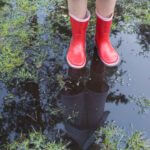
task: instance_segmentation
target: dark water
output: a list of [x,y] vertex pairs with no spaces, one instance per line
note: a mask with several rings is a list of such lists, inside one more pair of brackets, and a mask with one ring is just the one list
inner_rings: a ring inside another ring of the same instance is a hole
[[119,48],[124,62],[119,67],[118,71],[121,70],[121,72],[126,72],[120,77],[119,81],[116,82],[111,90],[113,91],[117,91],[117,93],[121,93],[123,95],[132,102],[128,102],[127,104],[120,103],[119,105],[111,104],[108,103],[107,108],[107,109],[111,110],[110,118],[108,119],[113,119],[122,126],[123,126],[127,127],[129,124],[133,124],[134,128],[138,130],[145,130],[147,131],[147,135],[150,136],[150,129],[149,127],[150,123],[149,110],[148,110],[144,113],[137,113],[142,111],[142,106],[140,107],[134,104],[139,102],[140,100],[142,104],[143,96],[146,100],[150,98],[150,94],[149,90],[150,86],[150,73],[149,68],[148,70],[150,64],[149,57],[149,53],[143,53],[143,49],[142,45],[139,44],[139,39],[137,39],[137,35],[135,34],[120,34],[117,38],[113,39],[116,40],[119,38],[121,38],[123,42],[121,44]]
[[[116,34],[112,34],[111,39],[114,46],[118,51],[122,59],[121,63],[118,67],[108,68],[103,65],[97,57],[96,50],[94,44],[88,50],[88,62],[86,68],[79,70],[69,68],[65,60],[66,46],[62,47],[62,52],[54,57],[53,52],[48,48],[48,56],[39,72],[39,80],[37,84],[31,81],[27,81],[24,83],[20,83],[8,88],[4,83],[0,82],[0,144],[6,143],[6,141],[12,141],[22,133],[26,134],[27,133],[34,129],[41,130],[51,138],[56,138],[51,135],[51,133],[56,124],[64,121],[76,128],[75,133],[79,136],[83,130],[90,137],[93,130],[107,121],[115,121],[117,125],[125,128],[127,132],[138,130],[143,131],[150,139],[150,108],[145,105],[144,100],[146,99],[150,101],[150,55],[149,47],[150,41],[149,27],[145,25],[141,25],[136,33],[133,34],[120,32]],[[68,109],[63,108],[64,110],[64,116],[62,113],[55,115],[53,111],[61,107],[58,103],[60,100]],[[73,120],[66,121],[69,116],[68,116],[75,108],[78,114],[73,114],[79,116]],[[72,128],[68,126],[68,133],[74,133]],[[55,64],[58,62],[59,60],[59,64]]]

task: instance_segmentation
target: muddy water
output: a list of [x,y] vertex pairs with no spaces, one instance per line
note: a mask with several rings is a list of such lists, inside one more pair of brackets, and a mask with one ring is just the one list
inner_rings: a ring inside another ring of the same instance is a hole
[[[37,84],[32,81],[27,81],[13,86],[15,87],[7,87],[4,83],[0,82],[0,144],[5,143],[8,141],[12,141],[18,137],[19,137],[20,133],[27,133],[33,129],[39,130],[40,129],[51,138],[55,138],[51,133],[56,124],[63,122],[65,117],[63,115],[55,114],[53,109],[58,109],[57,101],[61,99],[67,91],[67,96],[71,96],[78,100],[85,99],[84,112],[80,114],[81,119],[81,123],[76,125],[77,128],[86,129],[90,126],[90,119],[88,120],[87,115],[89,112],[89,107],[91,104],[91,110],[93,109],[93,115],[91,118],[94,118],[94,109],[92,107],[92,101],[89,100],[87,107],[86,98],[81,98],[81,95],[93,95],[93,101],[96,99],[96,95],[100,97],[98,99],[103,103],[95,102],[95,106],[100,104],[99,111],[100,115],[104,117],[104,121],[115,121],[117,125],[125,128],[127,132],[138,130],[144,131],[148,138],[150,135],[150,108],[144,102],[145,99],[149,101],[150,99],[150,72],[149,68],[150,64],[150,54],[149,47],[150,41],[149,32],[149,28],[144,26],[139,26],[140,30],[134,34],[119,32],[116,34],[112,34],[111,39],[114,46],[118,51],[122,60],[119,66],[114,68],[108,68],[103,65],[94,53],[95,49],[94,43],[88,50],[88,62],[86,68],[80,71],[69,68],[64,58],[67,50],[67,47],[57,41],[56,42],[62,45],[62,51],[55,55],[47,46],[48,57],[43,64],[42,68],[39,71],[39,79]],[[96,123],[91,126],[95,128],[101,124],[95,120],[91,120]],[[106,117],[103,112],[108,112]],[[95,113],[95,118],[99,115]],[[89,123],[87,128],[87,120]],[[38,21],[43,22],[43,19]],[[67,32],[68,36],[71,36]]]

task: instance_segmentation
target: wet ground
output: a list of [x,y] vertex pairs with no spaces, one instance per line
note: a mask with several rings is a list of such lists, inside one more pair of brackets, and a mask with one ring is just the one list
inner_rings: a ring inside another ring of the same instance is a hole
[[[65,100],[71,99],[76,104],[85,109],[84,112],[79,113],[81,119],[75,121],[75,127],[82,129],[86,129],[89,127],[95,128],[104,114],[104,121],[115,121],[118,126],[123,127],[129,134],[133,131],[139,130],[144,131],[146,136],[150,138],[150,80],[150,51],[149,47],[150,41],[150,29],[148,25],[139,25],[137,28],[137,32],[133,33],[129,33],[121,31],[112,33],[111,38],[112,43],[119,53],[122,59],[120,64],[118,67],[110,68],[104,66],[97,57],[94,41],[91,42],[87,50],[88,60],[86,67],[81,70],[70,69],[65,60],[65,55],[67,50],[68,40],[64,45],[58,37],[57,38],[56,43],[62,51],[52,51],[51,48],[46,47],[47,55],[48,55],[38,73],[38,83],[28,80],[25,82],[17,83],[17,80],[12,81],[12,86],[7,86],[2,80],[0,83],[0,144],[4,144],[8,141],[12,141],[18,137],[19,137],[20,133],[25,134],[34,129],[37,130],[41,130],[51,138],[54,138],[52,130],[57,124],[63,122],[68,116],[63,116],[59,109],[58,101],[62,100],[68,108],[72,107]],[[93,107],[100,106],[98,111],[99,115],[95,113]],[[68,39],[70,38],[70,32],[64,31]],[[57,25],[58,31],[62,32],[62,28]],[[43,18],[42,12],[39,14],[39,18]],[[84,100],[84,105],[80,102]],[[43,20],[38,19],[41,23]],[[91,126],[90,122],[94,123]],[[105,116],[104,112],[108,114]],[[91,121],[92,117],[95,119]]]

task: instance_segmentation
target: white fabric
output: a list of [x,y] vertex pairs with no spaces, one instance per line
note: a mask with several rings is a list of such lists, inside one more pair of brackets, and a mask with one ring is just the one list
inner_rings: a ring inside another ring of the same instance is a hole
[[87,10],[86,17],[87,18],[83,19],[78,18],[72,14],[70,13],[69,12],[69,16],[76,20],[76,21],[81,22],[85,22],[89,21],[89,20],[91,16],[90,12]]
[[96,13],[97,17],[103,20],[104,21],[111,21],[113,18],[113,14],[112,12],[111,17],[107,18],[109,17],[105,17],[101,16],[96,10]]

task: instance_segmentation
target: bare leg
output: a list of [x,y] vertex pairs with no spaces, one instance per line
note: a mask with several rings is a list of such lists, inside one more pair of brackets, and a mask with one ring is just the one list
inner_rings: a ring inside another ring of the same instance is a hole
[[114,10],[116,3],[117,0],[96,0],[96,10],[98,14],[102,16],[107,18],[108,17],[109,19],[110,15],[111,17],[114,12]]
[[68,0],[68,4],[69,14],[71,14],[76,17],[80,19],[84,19],[86,17],[87,7],[87,0]]

